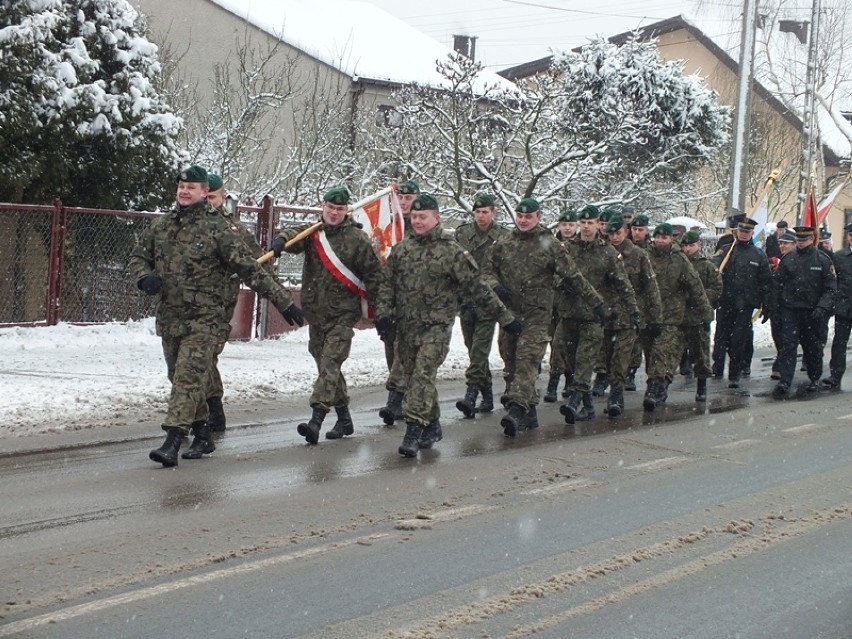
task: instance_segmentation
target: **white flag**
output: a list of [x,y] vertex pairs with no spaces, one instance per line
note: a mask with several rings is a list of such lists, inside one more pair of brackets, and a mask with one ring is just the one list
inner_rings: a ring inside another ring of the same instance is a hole
[[395,188],[388,187],[367,199],[357,203],[353,209],[352,214],[353,219],[361,224],[365,233],[369,236],[374,250],[383,264],[387,261],[393,246],[403,239],[404,229],[404,222]]
[[766,236],[766,226],[768,218],[769,200],[769,193],[768,190],[757,204],[754,209],[751,216],[757,223],[754,231],[753,242],[757,247],[762,248],[765,246]]

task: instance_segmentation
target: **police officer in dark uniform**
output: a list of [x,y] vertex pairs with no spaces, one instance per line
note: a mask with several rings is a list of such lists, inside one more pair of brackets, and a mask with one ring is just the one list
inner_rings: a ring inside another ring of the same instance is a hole
[[776,232],[767,236],[765,246],[765,252],[768,258],[780,258],[782,254],[780,248],[780,239],[788,229],[788,223],[784,220],[779,220],[776,225]]
[[825,390],[840,390],[840,383],[846,368],[846,352],[852,326],[852,223],[845,228],[849,245],[833,253],[833,262],[836,273],[837,283],[837,290],[834,302],[834,334],[831,347],[831,357],[829,365],[829,377],[823,379],[821,385]]
[[810,382],[807,388],[808,392],[815,392],[823,368],[823,345],[820,339],[820,326],[831,313],[837,285],[834,267],[831,259],[815,247],[815,229],[811,227],[795,227],[796,250],[785,257],[779,264],[777,279],[781,327],[781,349],[779,353],[779,366],[780,380],[772,392],[774,399],[782,399],[787,396],[794,375],[796,364],[796,352],[800,342],[802,346],[804,361]]

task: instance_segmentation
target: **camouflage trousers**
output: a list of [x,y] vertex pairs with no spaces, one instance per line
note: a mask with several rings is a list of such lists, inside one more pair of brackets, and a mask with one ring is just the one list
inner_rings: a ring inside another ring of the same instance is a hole
[[631,328],[623,329],[608,329],[604,331],[603,348],[605,367],[608,382],[612,389],[624,389],[626,374],[630,367],[637,336],[635,331]]
[[[495,330],[496,320],[480,318],[475,318],[470,314],[461,314],[460,321],[463,339],[468,352],[470,363],[465,372],[465,377],[467,385],[491,386],[492,378],[489,361]],[[505,360],[503,349],[505,342],[502,335],[498,339],[498,347],[501,357]]]
[[399,353],[400,347],[400,341],[398,332],[394,326],[384,341],[385,355],[389,373],[385,386],[387,391],[393,390],[401,393],[405,393],[405,382],[403,368]]
[[713,374],[710,361],[710,337],[709,330],[705,330],[705,324],[687,325],[681,327],[684,343],[688,349],[693,359],[693,372],[696,379],[705,379],[713,377]]
[[574,375],[573,379],[569,386],[570,391],[589,392],[594,367],[598,359],[603,340],[603,329],[598,322],[581,321],[569,318],[563,318],[560,323],[566,336],[565,351],[566,363],[573,369]]
[[182,336],[162,336],[161,341],[171,388],[166,416],[162,425],[162,429],[177,428],[187,434],[192,423],[206,419],[208,411],[206,401],[213,363],[223,344],[222,336],[198,331]]
[[662,331],[657,338],[651,339],[646,330],[640,331],[640,337],[643,341],[643,348],[646,360],[646,374],[648,379],[664,379],[671,381],[679,365],[683,350],[682,334],[679,326],[670,324],[661,324]]
[[213,398],[215,397],[222,398],[224,394],[223,384],[220,372],[218,369],[218,358],[227,343],[227,338],[220,341],[220,345],[215,354],[210,368],[206,394],[206,398]]
[[402,325],[399,330],[400,344],[398,355],[402,367],[406,392],[403,399],[402,407],[403,417],[406,422],[412,422],[425,426],[440,417],[440,412],[436,382],[438,369],[447,357],[453,326],[442,325],[422,326],[413,325],[409,326]]
[[336,406],[348,405],[349,401],[347,385],[341,370],[343,364],[349,356],[354,332],[353,326],[333,321],[324,322],[314,321],[309,324],[309,352],[314,359],[318,370],[318,376],[314,383],[313,390],[309,400],[310,406],[321,408],[327,411]]
[[565,356],[567,347],[566,342],[567,337],[561,323],[556,316],[551,321],[549,333],[551,337],[550,344],[550,355],[549,362],[550,372],[552,375],[561,374],[570,375],[571,369],[567,362]]
[[630,363],[630,368],[638,369],[641,366],[643,357],[643,351],[650,352],[644,346],[650,338],[647,327],[639,330],[636,340],[635,338]]
[[532,309],[520,318],[524,324],[521,334],[517,336],[505,334],[506,351],[506,380],[509,385],[508,398],[510,402],[525,408],[539,404],[539,397],[535,386],[540,366],[549,341],[549,326],[551,309]]

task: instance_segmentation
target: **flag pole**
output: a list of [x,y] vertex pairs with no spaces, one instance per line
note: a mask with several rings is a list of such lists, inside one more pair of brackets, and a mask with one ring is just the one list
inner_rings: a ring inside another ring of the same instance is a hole
[[[755,212],[761,204],[763,200],[768,194],[773,187],[780,174],[780,169],[774,169],[768,177],[763,189],[757,198],[756,203],[751,209],[749,213],[749,217],[753,216]],[[718,271],[721,275],[723,273],[731,257],[736,244],[736,239],[734,239],[721,264]]]

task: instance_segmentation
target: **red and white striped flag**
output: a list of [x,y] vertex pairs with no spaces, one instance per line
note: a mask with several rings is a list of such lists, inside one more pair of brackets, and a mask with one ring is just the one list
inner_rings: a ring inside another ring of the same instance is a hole
[[846,180],[837,185],[820,203],[817,208],[817,218],[818,224],[821,224],[825,219],[832,206],[835,199],[846,184]]

